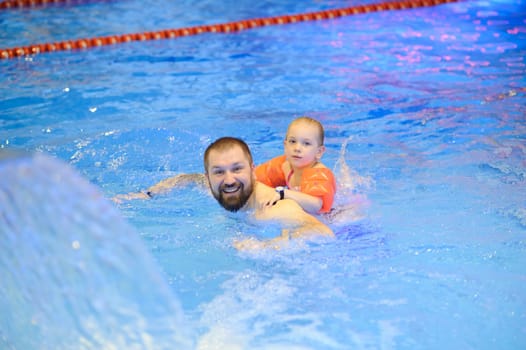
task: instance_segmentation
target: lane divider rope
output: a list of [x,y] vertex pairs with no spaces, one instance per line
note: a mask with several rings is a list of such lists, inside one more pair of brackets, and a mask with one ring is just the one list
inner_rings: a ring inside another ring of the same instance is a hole
[[0,3],[0,10],[23,8],[44,7],[42,6],[57,4],[63,4],[74,5],[84,3],[89,0],[6,0],[1,2]]
[[48,43],[44,43],[20,47],[0,49],[0,59],[7,59],[49,52],[80,50],[135,41],[141,41],[171,39],[208,33],[230,33],[259,27],[289,24],[300,22],[331,19],[348,16],[383,11],[401,10],[434,6],[442,4],[457,2],[461,0],[404,0],[356,6],[308,13],[251,19],[219,24],[206,25],[156,31],[88,38]]

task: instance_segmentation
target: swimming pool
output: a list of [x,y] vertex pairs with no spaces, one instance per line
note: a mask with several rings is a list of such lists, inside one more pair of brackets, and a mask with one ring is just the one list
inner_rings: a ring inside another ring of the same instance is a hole
[[[111,348],[115,344],[158,349],[171,340],[168,329],[180,329],[194,348],[263,349],[517,349],[526,347],[526,243],[525,3],[521,0],[464,2],[414,10],[377,12],[334,19],[260,28],[229,34],[206,34],[169,40],[137,42],[73,52],[58,52],[1,61],[0,146],[4,150],[40,151],[66,162],[108,196],[146,188],[160,179],[182,172],[202,172],[201,156],[208,143],[223,135],[240,136],[248,142],[258,163],[280,153],[284,129],[292,118],[307,114],[320,120],[326,128],[325,162],[345,181],[337,166],[342,155],[358,188],[350,194],[364,196],[365,218],[341,217],[331,223],[338,236],[334,243],[293,247],[284,251],[240,254],[231,247],[232,239],[246,235],[272,236],[276,229],[251,226],[234,215],[227,215],[202,189],[186,187],[150,201],[134,201],[116,206],[133,229],[122,222],[98,238],[111,265],[95,251],[88,257],[95,275],[84,274],[87,286],[111,285],[116,270],[141,284],[141,291],[122,288],[123,297],[108,300],[140,305],[150,292],[164,302],[174,318],[166,330],[154,328],[160,311],[149,309],[152,302],[146,300],[138,334],[115,326],[130,314],[82,308],[97,289],[72,286],[77,298],[64,305],[49,296],[67,279],[35,280],[30,266],[40,263],[31,247],[19,249],[4,240],[2,248],[20,252],[15,264],[4,258],[0,270],[17,272],[24,300],[10,284],[0,284],[3,311],[0,317],[0,345],[4,348],[26,348],[44,339],[48,348]],[[348,1],[272,1],[204,2],[89,1],[78,4],[0,11],[0,47],[223,22],[349,6]],[[68,213],[69,193],[85,184],[47,185],[45,173],[64,172],[63,166],[45,158],[32,186],[61,193],[51,201]],[[97,338],[74,311],[79,311],[115,331],[106,338]],[[20,310],[37,309],[50,298],[56,311],[42,310],[43,321],[25,320]],[[55,261],[75,260],[74,252],[63,250],[50,238],[48,244],[57,252]],[[6,230],[5,215],[12,204],[2,196],[2,230]],[[68,343],[58,343],[67,332],[82,335]],[[124,238],[112,240],[117,230],[129,234],[129,249]],[[82,246],[94,240],[87,231],[78,238]],[[46,234],[68,237],[59,227]],[[101,197],[92,200],[110,212]],[[46,207],[45,196],[33,210]],[[35,332],[35,342],[23,336]]]

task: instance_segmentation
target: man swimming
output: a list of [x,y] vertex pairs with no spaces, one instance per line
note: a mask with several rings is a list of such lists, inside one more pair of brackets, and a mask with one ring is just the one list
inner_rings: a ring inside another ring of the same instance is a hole
[[204,174],[180,174],[162,181],[150,187],[146,191],[115,196],[113,200],[118,203],[123,200],[142,199],[149,199],[156,195],[165,193],[175,187],[192,183],[207,185],[214,197],[223,208],[232,212],[245,212],[258,221],[265,221],[278,224],[282,228],[281,235],[271,240],[261,241],[252,238],[241,241],[235,242],[234,246],[239,249],[255,249],[269,247],[278,247],[293,238],[312,239],[319,237],[333,237],[334,235],[331,229],[315,217],[308,213],[294,200],[285,198],[274,202],[270,206],[267,201],[276,193],[276,189],[256,180],[255,173],[255,167],[249,147],[243,140],[232,137],[222,137],[210,144],[204,154]]

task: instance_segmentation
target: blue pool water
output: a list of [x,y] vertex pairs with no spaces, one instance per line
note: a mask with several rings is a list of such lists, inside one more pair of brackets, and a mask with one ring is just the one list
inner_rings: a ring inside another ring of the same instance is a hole
[[[2,253],[0,295],[0,320],[0,348],[167,348],[169,342],[182,348],[211,349],[514,349],[526,348],[526,94],[526,9],[524,0],[510,1],[473,1],[405,11],[371,13],[332,20],[262,28],[230,34],[209,34],[170,40],[138,42],[76,52],[62,52],[0,61],[0,150],[6,154],[15,150],[44,155],[2,159],[0,234]],[[336,206],[357,205],[363,217],[347,211],[335,218],[325,218],[338,235],[336,241],[319,245],[294,246],[282,251],[240,254],[231,247],[232,240],[246,236],[271,237],[277,228],[253,226],[235,215],[226,214],[204,190],[189,185],[153,200],[111,204],[104,197],[143,189],[170,175],[202,171],[202,154],[207,145],[218,136],[233,135],[247,140],[258,163],[281,153],[283,133],[291,119],[301,115],[316,117],[325,125],[327,151],[322,160],[335,171],[341,186]],[[157,30],[335,8],[359,3],[346,1],[271,1],[201,2],[106,1],[0,12],[0,48],[102,35]],[[342,161],[353,171],[342,171]]]

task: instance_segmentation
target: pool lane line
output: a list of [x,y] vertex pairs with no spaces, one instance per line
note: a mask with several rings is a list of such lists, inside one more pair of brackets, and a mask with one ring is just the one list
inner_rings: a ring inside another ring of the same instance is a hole
[[0,10],[15,8],[24,8],[44,6],[48,4],[62,3],[69,2],[69,0],[6,0],[2,2],[0,2]]
[[0,59],[9,59],[24,56],[36,55],[41,53],[78,50],[86,49],[136,41],[142,41],[172,39],[180,37],[191,36],[207,33],[228,33],[268,26],[289,24],[308,21],[325,20],[354,15],[383,11],[401,10],[433,6],[461,1],[462,0],[403,0],[371,4],[299,14],[250,19],[219,24],[206,25],[156,31],[88,38],[30,45],[28,46],[0,49]]
[[[95,0],[6,0],[1,2],[0,3],[0,10],[13,9],[28,8],[43,7],[47,5],[57,5],[61,4],[70,5],[74,5],[97,1]],[[99,2],[104,0],[98,0]]]

